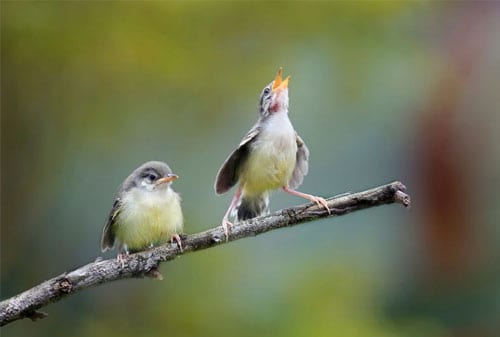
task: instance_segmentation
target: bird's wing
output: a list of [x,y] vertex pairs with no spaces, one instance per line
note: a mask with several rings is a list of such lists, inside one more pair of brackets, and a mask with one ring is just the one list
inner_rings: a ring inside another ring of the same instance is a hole
[[300,136],[296,134],[297,149],[296,158],[296,162],[294,170],[291,178],[289,182],[289,188],[295,189],[300,186],[303,181],[304,177],[308,173],[308,169],[309,151],[306,145]]
[[237,149],[232,152],[224,162],[217,175],[214,187],[216,194],[222,194],[226,192],[238,182],[238,170],[248,157],[249,147],[251,143],[255,140],[260,132],[260,127],[256,125],[247,133],[240,143]]
[[111,210],[106,224],[103,229],[101,241],[101,248],[103,252],[113,247],[115,240],[115,236],[113,226],[120,211],[121,207],[121,199],[117,197]]

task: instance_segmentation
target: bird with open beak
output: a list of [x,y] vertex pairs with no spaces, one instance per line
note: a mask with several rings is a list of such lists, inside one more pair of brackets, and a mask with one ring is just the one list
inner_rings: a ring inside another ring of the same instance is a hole
[[169,239],[176,241],[182,252],[182,246],[179,234],[183,231],[183,216],[180,204],[180,197],[171,187],[172,182],[178,178],[166,163],[155,161],[145,163],[133,171],[124,181],[118,191],[111,211],[102,233],[101,248],[103,252],[114,247],[115,240],[119,242],[118,251],[118,259],[123,262],[123,251],[128,256],[129,252],[140,251],[151,247],[155,244],[164,242]]
[[307,199],[330,211],[326,202],[323,198],[300,192],[295,190],[302,182],[308,171],[308,165],[309,151],[304,142],[297,133],[290,121],[288,114],[288,84],[291,76],[282,79],[282,69],[280,67],[274,80],[262,90],[259,103],[259,118],[256,124],[245,136],[238,146],[228,157],[218,172],[214,186],[216,194],[222,194],[228,191],[233,186],[238,185],[234,196],[228,209],[221,222],[228,239],[229,228],[234,225],[229,221],[229,217],[234,214],[237,220],[251,219],[268,211],[270,191],[280,188],[287,193]]

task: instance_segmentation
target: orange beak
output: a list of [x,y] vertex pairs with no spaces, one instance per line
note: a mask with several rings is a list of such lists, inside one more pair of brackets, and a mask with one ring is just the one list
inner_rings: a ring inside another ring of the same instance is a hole
[[162,178],[158,179],[155,185],[160,185],[162,184],[171,182],[178,179],[179,177],[178,175],[174,174],[168,174],[167,176]]
[[291,77],[290,76],[286,77],[283,81],[282,76],[282,67],[279,68],[272,86],[272,90],[273,92],[279,90],[285,89],[288,88],[288,83]]

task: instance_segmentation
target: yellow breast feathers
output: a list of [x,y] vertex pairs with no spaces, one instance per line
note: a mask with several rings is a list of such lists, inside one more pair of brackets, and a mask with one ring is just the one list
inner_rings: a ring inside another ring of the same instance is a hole
[[116,237],[122,243],[127,245],[129,249],[142,249],[152,244],[166,241],[173,234],[181,233],[183,228],[183,218],[180,203],[180,196],[171,189],[168,189],[151,192],[143,191],[139,189],[128,194],[126,198],[131,198],[134,200],[124,200],[123,204],[128,206],[123,208],[117,218],[116,227]]
[[245,164],[242,168],[240,174],[240,180],[243,190],[246,194],[259,194],[265,191],[279,188],[288,184],[295,167],[297,148],[295,132],[286,114],[282,116],[273,116],[274,120],[269,121],[266,126],[261,132],[251,147],[249,157]]

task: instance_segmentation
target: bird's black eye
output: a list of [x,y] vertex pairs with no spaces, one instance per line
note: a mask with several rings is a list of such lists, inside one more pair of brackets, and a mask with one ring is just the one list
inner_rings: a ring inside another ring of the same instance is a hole
[[268,95],[270,92],[270,88],[268,87],[266,87],[263,92],[265,94],[263,95]]
[[153,181],[157,179],[155,178],[157,178],[155,174],[150,174],[147,176],[150,181]]

